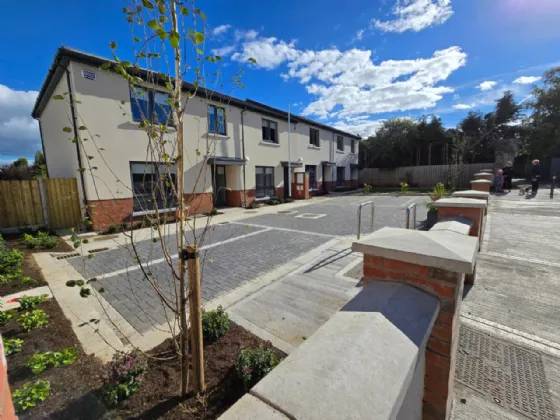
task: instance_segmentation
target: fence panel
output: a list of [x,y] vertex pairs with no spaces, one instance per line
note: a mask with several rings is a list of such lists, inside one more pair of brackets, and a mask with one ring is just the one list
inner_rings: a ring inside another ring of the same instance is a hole
[[363,169],[363,182],[371,185],[375,187],[399,187],[401,182],[406,182],[415,186],[422,187],[431,187],[440,182],[446,183],[450,178],[451,174],[459,174],[458,179],[458,186],[463,187],[470,187],[469,182],[474,179],[474,174],[483,169],[491,169],[494,164],[482,163],[477,164],[449,165],[435,165],[417,166],[401,167],[392,169],[366,168]]
[[0,228],[7,228],[45,225],[41,204],[41,198],[37,180],[26,180],[24,181],[0,181]]
[[58,229],[74,227],[80,224],[81,220],[81,214],[77,183],[75,178],[54,178],[45,180],[49,219],[49,227],[53,229]]

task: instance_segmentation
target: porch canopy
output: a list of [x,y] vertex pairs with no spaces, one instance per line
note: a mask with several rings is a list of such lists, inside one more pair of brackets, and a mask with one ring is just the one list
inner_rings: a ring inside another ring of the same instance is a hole
[[207,159],[207,163],[211,165],[224,165],[243,166],[247,163],[245,159],[228,157],[210,157]]
[[[303,166],[302,162],[290,162],[290,167],[298,167],[298,168]],[[284,167],[288,167],[288,161],[281,161],[281,166]]]

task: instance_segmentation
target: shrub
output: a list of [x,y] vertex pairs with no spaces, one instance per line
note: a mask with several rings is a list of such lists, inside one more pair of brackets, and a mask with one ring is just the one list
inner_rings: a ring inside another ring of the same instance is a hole
[[15,268],[11,272],[3,274],[0,274],[0,285],[7,285],[12,283],[15,281],[19,280],[23,274],[23,270]]
[[21,297],[19,301],[20,305],[20,310],[25,310],[32,309],[39,305],[40,303],[44,302],[47,296],[48,295],[42,294],[44,295],[36,296],[27,296],[25,295]]
[[36,353],[28,360],[28,366],[35,375],[37,375],[43,372],[49,367],[58,367],[64,365],[70,365],[77,359],[77,352],[75,348],[68,348],[61,351],[49,351],[42,353]]
[[258,203],[254,201],[255,202],[253,202],[248,205],[247,206],[248,209],[256,209],[260,207]]
[[204,311],[202,315],[202,325],[204,340],[210,342],[215,342],[227,333],[230,327],[229,318],[227,314],[224,310],[222,306],[218,306],[217,310],[207,311],[209,312]]
[[24,341],[20,339],[9,339],[2,337],[4,352],[5,356],[9,356],[9,355],[17,353],[21,351],[22,345]]
[[285,198],[284,201],[284,203],[291,203],[295,201],[293,199],[288,197],[289,198]]
[[37,309],[30,312],[23,313],[18,319],[25,331],[29,331],[33,329],[37,328],[48,323],[49,317],[43,310]]
[[400,185],[401,189],[401,193],[406,194],[408,191],[409,187],[408,183],[404,182],[401,182]]
[[446,189],[443,183],[438,183],[437,185],[433,187],[432,191],[428,194],[431,200],[431,202],[427,203],[427,208],[428,206],[429,211],[434,211],[438,210],[434,203],[438,200],[447,196],[449,196],[449,193]]
[[213,216],[217,215],[219,213],[217,208],[215,207],[213,207],[211,211],[208,214],[208,215]]
[[9,311],[5,312],[0,312],[0,325],[4,325],[8,323],[13,317],[13,313],[12,311]]
[[278,365],[280,361],[272,348],[267,348],[261,345],[259,348],[247,349],[242,350],[237,360],[236,368],[238,375],[242,380],[246,389],[249,389],[257,383],[269,373],[272,369]]
[[267,203],[269,205],[276,205],[280,204],[280,201],[276,199],[270,199],[272,200],[268,200]]
[[22,262],[24,257],[22,253],[16,249],[8,250],[5,248],[0,251],[0,274],[8,274],[13,272]]
[[116,233],[119,229],[119,227],[114,225],[112,225],[107,228],[106,232],[110,234]]
[[38,380],[34,383],[25,383],[21,389],[15,390],[12,396],[13,401],[16,412],[21,412],[26,410],[31,407],[34,407],[40,401],[44,401],[50,394],[50,384],[48,381]]
[[147,370],[147,362],[136,352],[125,353],[119,352],[114,355],[112,361],[105,365],[105,372],[103,375],[103,381],[102,394],[105,401],[109,406],[113,406],[128,398],[137,391]]
[[38,232],[36,237],[30,234],[24,234],[24,243],[28,249],[35,249],[39,248],[44,249],[50,249],[55,248],[59,245],[56,237],[50,236],[48,232]]
[[24,286],[29,286],[36,285],[37,283],[37,281],[29,277],[25,276],[26,277],[22,277],[20,281],[20,284]]
[[372,193],[373,189],[373,187],[372,186],[368,184],[364,184],[364,192],[367,194]]

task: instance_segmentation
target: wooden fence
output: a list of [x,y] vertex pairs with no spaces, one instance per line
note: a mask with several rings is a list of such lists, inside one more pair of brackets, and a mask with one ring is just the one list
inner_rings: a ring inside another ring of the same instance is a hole
[[76,178],[57,178],[53,179],[18,181],[0,181],[0,229],[13,228],[36,227],[45,226],[51,229],[59,229],[79,226],[82,219]]
[[363,169],[363,182],[371,185],[375,187],[400,187],[400,182],[407,182],[410,186],[427,187],[431,187],[440,182],[445,183],[452,180],[455,180],[455,186],[462,187],[470,187],[469,182],[474,179],[474,174],[479,172],[483,169],[492,169],[494,164],[488,163],[480,163],[476,164],[448,165],[412,166],[392,169],[366,168]]

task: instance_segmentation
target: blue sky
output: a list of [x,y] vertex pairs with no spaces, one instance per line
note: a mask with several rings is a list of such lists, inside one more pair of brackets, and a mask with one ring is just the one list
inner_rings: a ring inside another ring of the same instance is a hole
[[[234,90],[227,82],[223,92],[242,98],[249,98],[283,109],[290,104],[293,112],[364,136],[372,134],[381,121],[397,116],[412,117],[434,114],[442,118],[446,126],[454,127],[470,110],[488,111],[505,89],[513,90],[518,100],[525,101],[544,70],[560,64],[560,51],[557,46],[560,39],[560,0],[380,0],[360,1],[310,0],[306,1],[208,0],[196,2],[207,16],[207,43],[204,51],[219,50],[224,59],[223,76],[226,81],[240,70],[244,71],[243,82],[247,88]],[[120,59],[130,58],[130,32],[121,10],[127,3],[111,0],[84,1],[76,0],[57,0],[57,4],[34,0],[27,2],[9,2],[3,9],[4,50],[0,58],[0,164],[21,156],[31,157],[40,147],[38,124],[29,116],[34,102],[58,46],[63,45],[105,56],[110,56],[109,41],[118,41]],[[247,57],[255,57],[257,64],[249,64]]]

